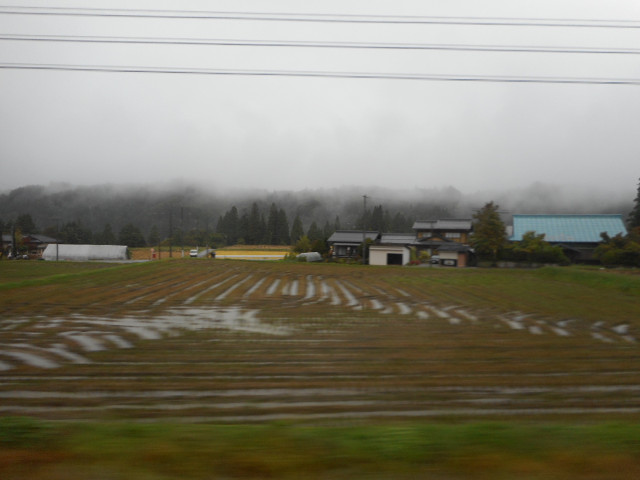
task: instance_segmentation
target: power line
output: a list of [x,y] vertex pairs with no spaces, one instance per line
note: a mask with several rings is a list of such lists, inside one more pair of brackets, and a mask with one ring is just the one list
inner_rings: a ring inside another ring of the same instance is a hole
[[232,46],[265,47],[360,49],[418,50],[465,51],[492,52],[535,53],[592,54],[640,54],[640,49],[622,48],[602,48],[526,46],[479,45],[461,44],[429,44],[407,43],[353,42],[330,42],[294,41],[218,39],[190,38],[164,38],[85,36],[42,35],[0,34],[0,40],[18,41],[82,43],[142,44],[173,45]]
[[178,67],[106,66],[91,65],[51,64],[0,63],[0,69],[101,72],[121,73],[185,74],[190,75],[245,76],[278,77],[300,77],[323,78],[405,80],[464,82],[521,83],[538,84],[573,84],[596,85],[640,85],[640,79],[599,78],[569,77],[527,77],[507,76],[459,75],[397,73],[347,72],[312,71],[213,69]]
[[640,28],[640,21],[625,20],[577,19],[517,18],[409,16],[329,14],[277,12],[238,12],[131,9],[42,7],[0,6],[0,14],[60,16],[149,18],[178,19],[235,20],[258,21],[348,23],[393,24],[424,24],[491,26],[569,27],[582,28]]

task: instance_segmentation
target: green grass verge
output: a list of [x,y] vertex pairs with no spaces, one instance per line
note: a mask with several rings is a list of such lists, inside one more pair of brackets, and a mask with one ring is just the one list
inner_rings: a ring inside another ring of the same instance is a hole
[[30,419],[0,418],[0,476],[5,479],[82,478],[205,479],[252,478],[374,478],[378,479],[419,478],[484,478],[565,479],[569,478],[606,479],[636,478],[640,471],[640,424],[595,424],[591,425],[492,423],[444,424],[387,424],[363,426],[307,426],[295,424],[242,425],[89,423],[75,424],[48,424]]

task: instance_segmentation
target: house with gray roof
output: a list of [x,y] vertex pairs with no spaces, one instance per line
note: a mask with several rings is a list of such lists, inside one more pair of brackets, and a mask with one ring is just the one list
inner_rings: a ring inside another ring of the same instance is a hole
[[416,233],[415,247],[419,251],[426,251],[440,264],[446,266],[467,266],[473,256],[473,250],[469,245],[473,224],[472,219],[440,219],[436,220],[419,220],[414,223],[413,228]]
[[375,243],[380,237],[380,233],[376,231],[366,231],[366,232],[354,230],[338,230],[331,235],[327,241],[331,248],[331,255],[335,258],[356,258],[358,254],[358,249],[362,244],[365,239]]

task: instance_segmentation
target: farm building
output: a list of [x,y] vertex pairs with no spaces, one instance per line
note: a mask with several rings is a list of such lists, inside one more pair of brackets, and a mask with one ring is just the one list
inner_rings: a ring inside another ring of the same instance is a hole
[[415,241],[415,235],[409,234],[386,233],[381,235],[377,243],[369,247],[369,263],[372,265],[405,265],[409,263],[411,258],[411,247]]
[[376,231],[369,231],[365,232],[361,231],[343,230],[338,230],[331,235],[327,241],[331,247],[332,251],[332,256],[336,258],[355,258],[358,254],[358,249],[362,244],[364,239],[375,242],[379,239],[380,233]]
[[28,253],[31,258],[41,258],[44,251],[49,244],[55,244],[57,240],[54,238],[43,235],[35,234],[29,234],[22,237],[22,243],[27,247]]
[[127,247],[118,245],[95,245],[49,244],[45,249],[42,256],[43,260],[55,261],[55,260],[78,261],[112,261],[127,260]]
[[513,219],[513,234],[510,238],[511,241],[520,241],[525,233],[532,232],[545,235],[545,240],[551,244],[561,246],[565,254],[573,261],[583,262],[592,260],[593,251],[602,240],[601,234],[605,233],[611,237],[620,234],[626,235],[627,232],[621,214],[569,215],[528,215],[514,214]]

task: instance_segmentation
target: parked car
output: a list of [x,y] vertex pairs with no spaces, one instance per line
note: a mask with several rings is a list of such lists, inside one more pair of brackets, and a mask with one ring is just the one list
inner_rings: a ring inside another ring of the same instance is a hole
[[190,250],[190,257],[197,257],[198,255],[198,249],[194,249]]

